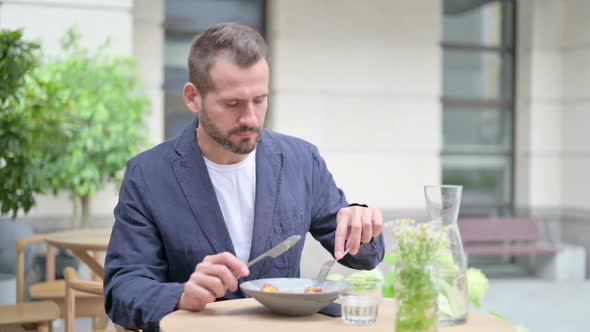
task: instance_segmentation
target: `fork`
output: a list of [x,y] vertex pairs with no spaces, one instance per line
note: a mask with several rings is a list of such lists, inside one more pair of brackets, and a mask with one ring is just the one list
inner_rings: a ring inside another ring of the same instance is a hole
[[[322,266],[318,275],[316,278],[316,284],[319,285],[323,283],[333,265],[336,263],[337,259],[334,258],[325,262]],[[349,253],[349,249],[346,249],[341,259]]]

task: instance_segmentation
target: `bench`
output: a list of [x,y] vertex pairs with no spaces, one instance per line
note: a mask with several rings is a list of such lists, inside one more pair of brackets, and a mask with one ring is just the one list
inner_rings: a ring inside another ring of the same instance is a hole
[[585,281],[586,269],[586,253],[585,248],[579,245],[563,243],[555,244],[550,243],[545,236],[543,225],[539,220],[528,218],[460,218],[458,224],[466,256],[495,256],[505,258],[510,258],[511,263],[525,262],[528,267],[529,271],[542,278],[558,281]]
[[501,256],[505,257],[526,256],[554,255],[559,252],[559,248],[545,240],[541,223],[538,220],[529,218],[460,218],[458,224],[464,247],[464,250],[467,255],[478,256]]

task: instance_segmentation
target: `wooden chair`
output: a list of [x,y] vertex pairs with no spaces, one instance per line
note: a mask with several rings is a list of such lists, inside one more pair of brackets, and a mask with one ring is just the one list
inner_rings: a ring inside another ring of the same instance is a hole
[[[66,283],[66,306],[67,310],[65,318],[65,326],[66,324],[65,332],[75,332],[75,321],[77,306],[76,301],[77,295],[85,293],[99,296],[103,296],[103,285],[101,281],[87,280],[81,280],[77,278],[76,271],[70,267],[66,267],[64,271],[64,275]],[[117,332],[128,331],[133,331],[124,328],[114,323],[115,328]],[[94,330],[95,332],[100,331],[107,331],[105,330]]]
[[[29,289],[30,299],[36,301],[43,300],[47,300],[55,302],[59,308],[62,318],[65,318],[66,308],[65,300],[66,294],[66,285],[65,280],[55,280],[55,260],[56,248],[47,244],[46,272],[46,281],[33,284]],[[77,295],[78,305],[76,313],[79,316],[89,316],[95,318],[95,327],[106,324],[104,310],[104,301],[102,296],[86,293],[81,293]],[[24,271],[25,249],[28,245],[36,243],[45,243],[44,239],[44,235],[34,235],[27,237],[18,239],[16,243],[17,259],[17,300],[17,304],[25,303],[25,282]]]
[[24,303],[13,305],[0,305],[0,332],[13,332],[30,331],[47,332],[51,331],[52,320],[60,318],[60,314],[59,307],[54,302],[48,301],[39,301],[37,302]]

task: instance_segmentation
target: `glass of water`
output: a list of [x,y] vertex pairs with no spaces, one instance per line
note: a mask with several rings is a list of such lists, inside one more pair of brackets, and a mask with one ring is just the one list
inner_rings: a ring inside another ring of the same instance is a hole
[[378,309],[382,294],[382,280],[363,278],[348,278],[341,281],[340,286],[339,297],[341,301],[341,317],[345,323],[356,325],[367,325],[375,323],[378,315]]

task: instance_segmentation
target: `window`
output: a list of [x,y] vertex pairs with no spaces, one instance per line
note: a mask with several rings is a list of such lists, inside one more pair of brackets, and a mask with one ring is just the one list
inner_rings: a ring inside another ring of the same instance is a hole
[[266,5],[264,0],[166,0],[165,35],[165,49],[164,62],[165,68],[164,97],[165,119],[165,135],[166,139],[177,136],[194,115],[188,111],[182,97],[182,90],[184,85],[188,80],[187,60],[191,44],[195,36],[202,32],[209,26],[223,22],[235,21],[250,25],[264,35],[265,25],[265,11]]
[[443,129],[442,172],[443,184],[463,184],[462,214],[481,215],[499,215],[512,213],[513,204],[513,161],[514,149],[513,136],[514,126],[515,4],[514,0],[444,0],[442,51],[443,57]]

